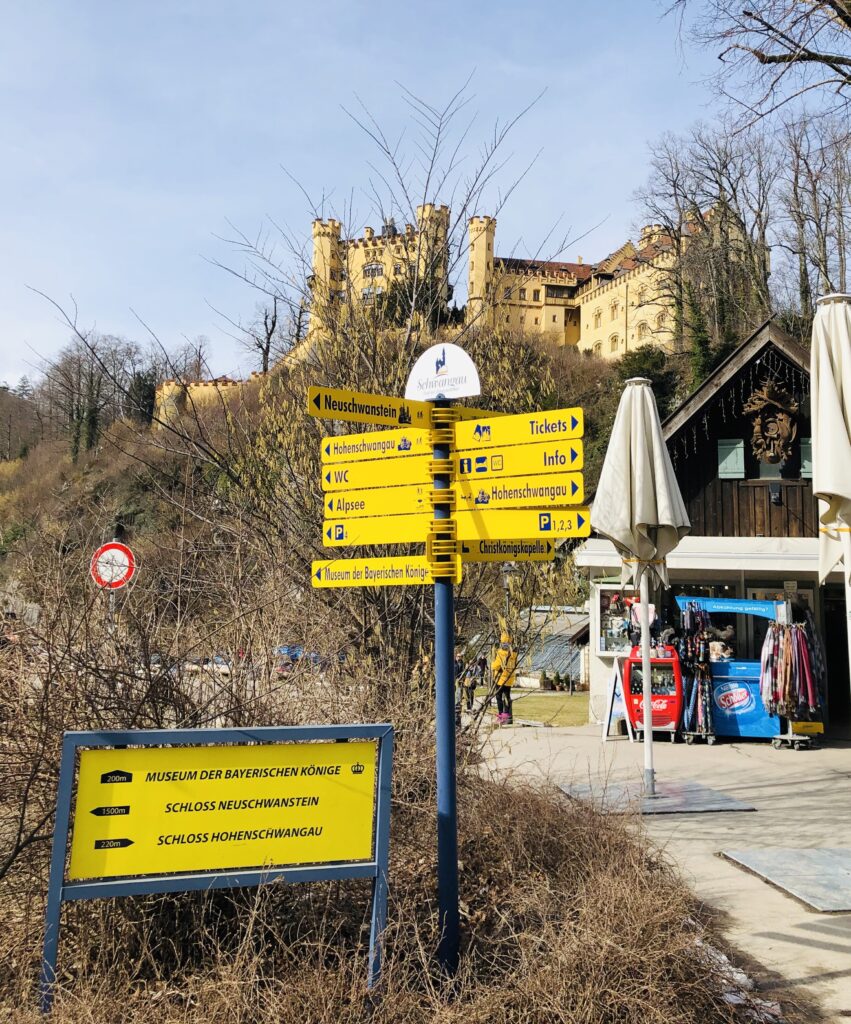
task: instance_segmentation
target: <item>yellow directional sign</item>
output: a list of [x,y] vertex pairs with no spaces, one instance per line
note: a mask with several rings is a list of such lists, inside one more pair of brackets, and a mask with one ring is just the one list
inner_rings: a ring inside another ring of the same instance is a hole
[[489,509],[534,507],[538,508],[559,507],[581,503],[584,499],[583,475],[579,473],[564,473],[480,481],[469,479],[454,484],[457,510],[480,511],[486,514]]
[[431,487],[413,485],[405,486],[334,492],[326,494],[323,499],[325,515],[329,518],[338,519],[344,518],[383,517],[393,518],[399,515],[431,511],[428,495]]
[[565,442],[544,442],[533,444],[516,445],[477,453],[470,451],[458,453],[453,456],[456,479],[460,481],[504,477],[573,472],[582,469],[584,464],[583,442],[578,439]]
[[568,537],[585,537],[590,535],[590,514],[587,508],[564,510],[546,510],[534,509],[513,510],[497,509],[471,512],[467,511],[457,512],[454,517],[458,539],[462,541],[489,540],[512,540],[516,538],[553,539]]
[[327,547],[342,547],[346,546],[418,542],[425,543],[432,519],[431,512],[426,513],[338,520],[334,519],[325,519],[323,526],[323,545]]
[[[396,557],[324,560],[312,562],[312,584],[314,588],[330,588],[411,585],[426,585],[436,582],[426,556],[402,556]],[[459,583],[461,579],[461,559],[456,557],[453,568],[454,582]]]
[[543,442],[562,442],[582,437],[584,430],[583,410],[579,407],[545,412],[538,412],[479,420],[464,421],[455,424],[455,448],[462,451]]
[[376,749],[375,742],[352,741],[345,743],[310,743],[84,750],[81,754],[68,879],[104,878],[362,860],[372,859]]
[[351,488],[385,488],[389,486],[417,484],[430,487],[432,478],[429,469],[431,455],[415,455],[402,459],[394,459],[391,465],[379,460],[355,462],[350,464],[333,464],[322,467],[322,486],[325,491],[336,491]]
[[463,562],[543,561],[552,561],[555,556],[555,542],[538,539],[536,540],[483,540],[463,541],[459,543],[459,552]]
[[413,426],[428,427],[430,422],[430,403],[327,387],[312,386],[308,388],[307,412],[314,417],[389,426]]
[[321,447],[322,464],[348,463],[366,460],[381,460],[403,456],[430,455],[432,451],[428,430],[421,428],[403,428],[403,429],[330,436],[323,439]]

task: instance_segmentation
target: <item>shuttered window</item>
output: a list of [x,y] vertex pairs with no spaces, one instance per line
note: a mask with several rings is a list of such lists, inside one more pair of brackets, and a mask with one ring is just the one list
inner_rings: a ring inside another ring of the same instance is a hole
[[745,475],[745,458],[744,441],[740,439],[719,439],[717,443],[718,457],[718,479],[743,479]]

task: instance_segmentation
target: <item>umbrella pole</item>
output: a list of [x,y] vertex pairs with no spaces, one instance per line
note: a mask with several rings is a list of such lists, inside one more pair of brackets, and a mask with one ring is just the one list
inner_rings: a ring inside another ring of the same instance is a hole
[[639,611],[640,615],[643,701],[644,777],[644,791],[646,796],[655,796],[655,774],[653,764],[652,691],[650,644],[649,597],[648,574],[645,569],[640,580],[640,598]]
[[845,600],[846,622],[846,636],[848,648],[848,659],[849,675],[851,678],[851,567],[846,566],[843,562],[842,571],[845,578]]

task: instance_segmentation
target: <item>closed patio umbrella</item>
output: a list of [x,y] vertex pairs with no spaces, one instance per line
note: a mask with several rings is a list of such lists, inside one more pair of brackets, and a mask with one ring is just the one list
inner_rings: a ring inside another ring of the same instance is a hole
[[814,322],[811,355],[811,396],[814,493],[819,500],[819,575],[822,584],[829,573],[841,565],[845,587],[846,617],[850,667],[851,663],[851,295],[834,294],[819,298]]
[[691,528],[664,439],[655,399],[648,379],[634,378],[627,381],[621,398],[592,507],[591,526],[597,533],[611,540],[623,560],[622,582],[640,586],[640,605],[645,769],[645,794],[655,795],[652,736],[652,707],[648,576],[668,586],[666,557]]

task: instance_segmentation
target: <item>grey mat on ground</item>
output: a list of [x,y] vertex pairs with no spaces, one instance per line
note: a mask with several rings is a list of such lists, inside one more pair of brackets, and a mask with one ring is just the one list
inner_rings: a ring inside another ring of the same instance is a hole
[[694,813],[754,811],[756,807],[738,800],[724,793],[694,782],[667,782],[657,783],[657,795],[653,797],[644,796],[641,781],[586,784],[569,784],[559,786],[568,797],[590,801],[613,813],[623,813],[636,810],[643,814],[689,814]]
[[744,850],[724,850],[722,856],[751,871],[771,884],[795,897],[817,911],[828,912],[851,912],[851,850],[823,848],[771,848]]

